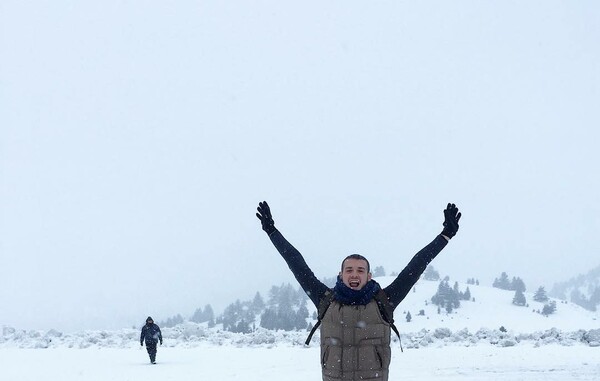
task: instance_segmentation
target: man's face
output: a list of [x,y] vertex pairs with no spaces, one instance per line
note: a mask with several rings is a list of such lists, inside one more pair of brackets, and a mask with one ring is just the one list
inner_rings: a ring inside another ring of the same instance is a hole
[[344,262],[342,271],[340,273],[343,283],[350,288],[354,290],[359,290],[363,288],[371,278],[371,273],[368,272],[367,267],[367,262],[362,259],[347,258]]

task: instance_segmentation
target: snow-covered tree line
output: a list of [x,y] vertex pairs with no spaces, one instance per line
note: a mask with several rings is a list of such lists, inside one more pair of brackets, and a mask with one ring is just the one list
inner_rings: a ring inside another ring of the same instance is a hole
[[[224,331],[244,333],[252,332],[258,327],[275,330],[304,330],[312,328],[306,304],[307,298],[303,290],[299,287],[295,288],[288,283],[271,287],[266,302],[258,291],[252,300],[243,301],[237,300],[226,307],[222,314],[217,316],[209,303],[203,308],[198,308],[188,320],[197,323],[208,322],[208,328],[222,323]],[[444,312],[450,314],[455,309],[460,307],[461,301],[475,301],[469,286],[464,290],[459,290],[459,285],[456,281],[451,288],[449,277],[441,278],[439,272],[430,264],[422,275],[424,280],[440,282],[437,291],[431,298],[431,303],[438,306],[438,313]],[[514,276],[510,278],[506,272],[502,272],[499,277],[494,280],[492,287],[515,292],[512,303],[517,306],[529,307],[525,293],[527,288],[522,278]],[[540,286],[534,293],[533,300],[537,302],[545,303],[543,308],[533,311],[545,315],[555,314],[557,308],[556,302],[550,301],[544,286]],[[591,302],[589,309],[593,310],[596,299],[600,299],[600,287],[594,295],[590,298],[577,294],[577,290],[573,290],[571,297],[573,301],[580,305]],[[186,320],[180,313],[159,323],[165,327],[172,327]],[[378,266],[373,269],[374,276],[386,276],[386,271],[382,266]],[[334,287],[337,277],[332,277],[321,280],[329,287]],[[467,285],[479,285],[479,280],[474,277],[467,279]],[[413,319],[410,314],[405,320]],[[312,316],[312,321],[317,318]],[[394,273],[389,275],[398,275]]]
[[[492,286],[504,290],[515,291],[512,303],[517,306],[529,307],[529,304],[528,304],[524,293],[527,289],[524,281],[519,277],[513,277],[510,281],[507,272],[502,272],[499,278],[495,278]],[[549,299],[544,287],[540,286],[534,294],[533,299],[538,302],[547,302]],[[554,313],[556,310],[556,303],[552,301],[544,305],[541,311],[535,311],[547,316]]]
[[449,282],[449,277],[445,277],[439,284],[437,292],[432,296],[431,301],[434,304],[438,306],[438,313],[440,313],[443,308],[447,313],[451,313],[455,309],[460,307],[460,300],[471,300],[471,294],[468,285],[464,292],[460,291],[459,288],[458,282],[455,282],[453,287],[450,287]]
[[[204,308],[198,308],[194,313],[188,320],[195,323],[201,323],[208,322],[208,327],[213,327],[215,324],[215,319],[214,312],[211,305],[207,304]],[[163,321],[159,321],[159,326],[164,327],[173,327],[184,322],[186,320],[181,314],[177,314]]]
[[299,287],[295,288],[288,283],[280,286],[272,286],[269,292],[269,296],[266,303],[261,295],[258,291],[253,300],[243,301],[238,300],[226,307],[222,315],[217,318],[216,323],[223,323],[223,329],[231,332],[248,333],[253,331],[258,327],[275,330],[302,330],[307,329],[308,325],[307,320],[309,313],[306,305],[307,297],[303,290]]
[[570,299],[570,301],[590,311],[596,311],[600,305],[600,265],[585,274],[581,274],[565,282],[558,283],[553,286],[549,294],[550,296],[561,299],[566,300]]

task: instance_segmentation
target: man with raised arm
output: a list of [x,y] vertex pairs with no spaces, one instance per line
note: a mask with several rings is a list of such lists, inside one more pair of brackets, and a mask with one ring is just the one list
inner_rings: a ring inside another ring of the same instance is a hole
[[358,254],[349,255],[342,262],[335,287],[331,289],[317,279],[298,250],[293,247],[275,227],[269,206],[266,201],[259,203],[256,215],[261,222],[263,229],[286,262],[300,285],[318,309],[319,315],[318,321],[307,340],[308,344],[316,328],[320,325],[321,364],[323,381],[388,380],[391,357],[390,338],[392,328],[398,334],[393,322],[393,311],[405,297],[424,271],[427,266],[457,233],[461,214],[455,204],[448,204],[444,212],[443,230],[434,240],[418,252],[390,285],[382,289],[378,283],[371,279],[370,264],[366,258]]

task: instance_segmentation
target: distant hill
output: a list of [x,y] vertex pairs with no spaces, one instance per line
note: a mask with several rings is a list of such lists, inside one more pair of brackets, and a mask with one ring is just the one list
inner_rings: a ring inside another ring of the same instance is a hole
[[[587,310],[573,303],[551,298],[548,302],[554,301],[558,307],[555,312],[547,316],[539,314],[545,304],[533,301],[533,292],[525,292],[526,306],[517,306],[512,303],[515,292],[486,286],[458,284],[459,290],[465,292],[467,285],[473,299],[461,301],[460,306],[449,313],[431,303],[431,298],[438,290],[439,281],[429,281],[421,279],[396,310],[395,319],[405,348],[418,348],[432,345],[436,346],[457,345],[465,346],[490,344],[500,346],[529,345],[534,346],[556,344],[570,346],[579,344],[600,347],[600,313]],[[171,328],[164,327],[163,334],[166,346],[189,347],[217,345],[248,346],[303,345],[308,333],[306,329],[288,331],[265,329],[260,326],[260,320],[263,310],[253,312],[255,319],[246,333],[234,333],[224,329],[224,324],[195,323],[184,321]],[[0,347],[37,348],[63,347],[72,348],[104,347],[117,348],[139,348],[139,328],[128,328],[117,331],[89,331],[66,334],[52,330],[46,332],[38,331],[26,331],[4,326],[0,338]],[[307,324],[314,324],[315,307],[306,297],[300,306],[308,309]],[[384,287],[393,281],[393,276],[374,278]],[[318,347],[319,335],[318,331],[310,345]],[[406,315],[409,311],[412,317],[410,322],[406,322]],[[392,339],[396,344],[397,340],[393,335]],[[423,309],[423,315],[418,314]]]
[[[535,290],[527,290],[523,293],[525,300],[522,307],[512,303],[516,291],[504,290],[488,286],[460,283],[451,280],[448,282],[451,288],[458,286],[458,291],[464,293],[468,288],[470,295],[469,300],[460,300],[460,306],[448,313],[445,307],[440,308],[431,301],[437,291],[441,281],[429,281],[421,278],[396,309],[394,316],[398,329],[405,332],[413,332],[425,329],[448,328],[452,330],[460,330],[466,328],[470,331],[476,331],[482,328],[489,329],[504,329],[519,332],[531,332],[555,328],[563,330],[594,329],[600,327],[600,312],[588,310],[574,303],[551,297],[545,302],[534,301]],[[282,311],[277,311],[278,307],[271,305],[273,312],[265,313],[269,307],[269,302],[256,309],[251,301],[241,303],[238,301],[228,307],[216,321],[223,329],[235,332],[249,332],[258,327],[273,329],[273,324],[264,324],[260,318],[272,320],[272,315],[281,315]],[[293,298],[283,302],[288,308],[292,305],[295,312],[302,306],[304,318],[296,316],[289,310],[283,313],[297,323],[278,326],[286,330],[303,329],[306,325],[311,326],[316,323],[316,308],[297,286],[285,285],[286,294]],[[373,278],[384,288],[395,279],[394,275]],[[556,311],[546,316],[541,313],[545,305],[551,303],[556,304]],[[307,321],[303,324],[298,324],[298,319]],[[410,323],[405,317],[410,312]],[[243,330],[238,329],[241,324],[245,326]]]
[[[412,332],[424,329],[432,329],[444,327],[453,330],[458,330],[466,328],[470,331],[476,331],[481,328],[497,329],[501,327],[518,332],[530,332],[555,328],[563,330],[592,329],[600,327],[600,313],[587,310],[578,305],[555,298],[549,299],[556,302],[557,309],[555,313],[545,316],[536,311],[542,311],[544,304],[533,300],[534,290],[528,290],[525,294],[527,306],[517,306],[512,303],[515,292],[500,289],[487,286],[459,283],[459,290],[464,292],[468,285],[471,296],[476,301],[461,301],[460,307],[448,314],[442,309],[438,315],[438,306],[431,304],[431,297],[437,292],[439,281],[429,281],[421,279],[417,283],[414,288],[395,311],[395,320],[399,330]],[[375,278],[383,287],[392,282],[394,277]],[[407,312],[411,312],[411,321],[407,322],[405,316]],[[425,316],[419,316],[419,310],[424,310]]]
[[579,275],[563,282],[557,283],[553,286],[549,293],[550,296],[560,299],[569,301],[579,305],[591,311],[596,311],[600,305],[600,265],[587,273]]

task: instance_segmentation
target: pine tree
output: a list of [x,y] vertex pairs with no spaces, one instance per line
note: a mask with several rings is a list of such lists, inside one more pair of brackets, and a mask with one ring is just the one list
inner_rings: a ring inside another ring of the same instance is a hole
[[411,316],[410,312],[411,311],[407,312],[406,317],[406,321],[409,322],[412,320],[412,316]]
[[544,302],[548,301],[548,297],[545,290],[543,286],[540,286],[536,292],[535,293],[533,299],[538,302]]
[[590,299],[590,303],[591,303],[595,306],[599,304],[600,304],[600,286],[597,286],[591,293]]
[[372,277],[378,277],[385,276],[386,274],[385,270],[383,266],[377,266],[373,271]]
[[510,286],[510,290],[521,290],[519,291],[524,292],[526,291],[526,287],[524,281],[519,277],[513,277],[513,279]]
[[542,312],[543,315],[547,316],[554,313],[556,310],[556,303],[555,301],[551,301],[543,307]]
[[237,324],[234,331],[233,329],[232,332],[241,333],[248,333],[252,332],[252,329],[250,327],[250,323],[246,321],[244,320],[246,319],[241,319]]
[[199,323],[203,322],[204,312],[203,314],[202,308],[198,308],[194,313],[190,319],[190,321],[197,323]]
[[241,303],[239,299],[235,302],[226,307],[223,313],[223,329],[226,331],[236,332],[237,330],[238,323],[241,319],[242,311]]
[[276,305],[278,300],[279,300],[280,287],[273,285],[269,291],[269,295],[268,304],[269,306]]
[[449,299],[449,296],[452,290],[451,290],[448,285],[446,281],[441,281],[438,286],[438,288],[437,293],[433,296],[432,296],[431,300],[433,304],[440,306],[444,305],[446,300]]
[[190,321],[197,323],[201,323],[211,321],[209,320],[214,320],[214,313],[212,308],[210,304],[207,304],[204,309],[200,308],[196,309],[196,310],[190,319]]
[[256,314],[261,312],[264,308],[265,307],[265,303],[260,293],[256,291],[256,293],[251,304],[251,307],[252,313]]
[[159,322],[158,326],[163,326],[169,328],[173,327],[184,322],[185,321],[181,314],[177,314],[176,316],[170,317],[165,321],[163,322]]
[[296,312],[294,327],[296,330],[305,329],[307,325],[306,318],[308,318],[309,314],[307,307],[305,305],[301,306],[300,306]]
[[447,306],[448,302],[452,304],[453,308],[457,308],[460,307],[460,295],[454,289],[450,288],[447,278],[439,283],[437,292],[431,299],[432,303],[443,307]]
[[506,273],[507,272],[502,272],[500,278],[495,278],[494,282],[493,283],[493,287],[506,290],[509,290],[511,286],[510,282]]
[[429,265],[426,269],[423,274],[423,279],[431,281],[436,281],[440,279],[440,275],[439,274],[432,265]]
[[469,288],[470,287],[467,287],[465,293],[463,295],[463,299],[469,301],[471,300],[471,294]]
[[211,305],[209,304],[207,304],[204,309],[203,317],[203,321],[207,321],[209,322],[212,320],[214,320],[214,312]]
[[287,331],[294,330],[296,322],[296,314],[294,310],[288,305],[280,305],[280,306],[277,312],[277,329],[281,329]]
[[305,305],[306,303],[309,299],[307,293],[303,290],[301,286],[298,286],[297,291],[297,295],[298,299],[297,304],[298,306]]
[[223,329],[227,331],[247,333],[247,332],[251,331],[250,326],[254,323],[255,317],[251,310],[249,301],[244,302],[242,303],[239,299],[234,303],[230,304],[223,312]]
[[[269,293],[268,307],[262,312],[260,326],[267,329],[280,329],[288,331],[296,329],[305,329],[307,325],[306,319],[310,316],[306,306],[307,296],[300,286],[295,290],[289,283],[278,286],[273,286]],[[260,300],[258,293],[253,303],[258,304]],[[317,318],[313,313],[313,318]]]
[[526,300],[525,296],[521,290],[517,289],[515,292],[512,303],[515,305],[520,306],[525,306],[526,304]]
[[276,319],[277,321],[277,315],[273,308],[266,308],[261,315],[261,317],[260,326],[266,329],[274,330],[277,326]]

